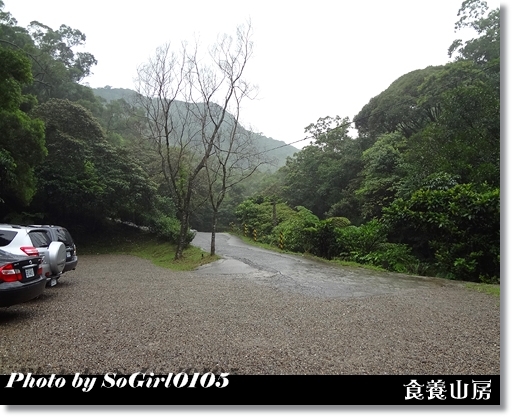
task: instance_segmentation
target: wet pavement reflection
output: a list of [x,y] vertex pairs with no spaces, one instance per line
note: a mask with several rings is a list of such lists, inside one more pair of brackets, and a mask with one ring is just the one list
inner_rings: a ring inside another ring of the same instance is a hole
[[[299,254],[295,255],[271,251],[247,244],[237,237],[226,233],[216,233],[216,251],[223,259],[196,269],[195,273],[202,274],[225,275],[236,275],[272,287],[315,296],[334,297],[357,297],[382,294],[387,294],[410,289],[425,288],[444,286],[460,286],[458,282],[438,278],[422,277],[386,272],[376,271],[362,268],[333,265],[318,260],[310,259]],[[211,233],[198,232],[191,244],[209,252]]]

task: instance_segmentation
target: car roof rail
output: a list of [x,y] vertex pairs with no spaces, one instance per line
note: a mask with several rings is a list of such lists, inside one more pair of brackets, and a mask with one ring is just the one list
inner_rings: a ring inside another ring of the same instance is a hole
[[41,224],[37,225],[33,224],[34,225],[27,225],[30,227],[60,227],[60,226],[48,224]]
[[13,224],[1,223],[3,224],[0,224],[1,227],[7,227],[16,228],[20,228],[20,229],[24,227],[24,226]]

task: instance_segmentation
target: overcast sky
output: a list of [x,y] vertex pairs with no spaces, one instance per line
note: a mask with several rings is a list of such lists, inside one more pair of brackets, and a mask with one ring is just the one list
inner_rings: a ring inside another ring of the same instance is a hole
[[[462,0],[365,0],[317,0],[313,1],[253,0],[180,1],[146,0],[139,2],[124,2],[104,0],[90,0],[78,3],[67,0],[4,0],[4,10],[11,13],[20,26],[25,27],[34,19],[56,30],[63,23],[84,33],[87,38],[85,50],[93,54],[98,62],[93,75],[84,80],[92,87],[133,88],[137,67],[153,55],[157,47],[169,42],[173,45],[199,36],[203,44],[211,43],[219,33],[234,34],[236,27],[250,19],[254,29],[253,39],[255,50],[246,73],[248,80],[260,88],[256,100],[245,102],[241,120],[244,125],[275,139],[291,143],[305,138],[304,128],[321,117],[338,115],[352,119],[370,99],[384,90],[397,78],[411,71],[448,62],[447,48],[459,36],[454,27]],[[499,7],[499,0],[489,0],[488,5],[492,8]],[[307,139],[294,145],[300,147],[309,144]]]

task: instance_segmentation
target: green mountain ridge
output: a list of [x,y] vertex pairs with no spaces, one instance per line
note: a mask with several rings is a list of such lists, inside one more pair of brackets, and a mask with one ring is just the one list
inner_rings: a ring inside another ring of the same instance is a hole
[[[257,147],[263,152],[264,151],[268,152],[269,157],[275,162],[265,165],[266,169],[270,172],[273,172],[286,164],[287,158],[292,156],[300,150],[291,145],[287,145],[284,141],[280,141],[254,132]],[[93,88],[94,94],[108,102],[122,99],[130,103],[136,93],[134,90],[122,88],[113,88],[108,86],[101,88]]]

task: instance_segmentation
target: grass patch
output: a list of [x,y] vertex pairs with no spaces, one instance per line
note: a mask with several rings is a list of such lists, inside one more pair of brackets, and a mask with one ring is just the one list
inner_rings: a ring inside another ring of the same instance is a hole
[[499,298],[500,296],[500,285],[493,284],[475,283],[467,283],[465,284],[466,288],[480,292],[481,292],[495,296]]
[[346,261],[334,259],[334,260],[328,262],[331,262],[338,265],[343,266],[355,268],[360,268],[381,272],[391,272],[381,267],[369,264],[362,264],[352,261]]
[[175,260],[176,245],[158,238],[152,234],[136,228],[124,225],[116,224],[112,224],[100,232],[78,231],[75,238],[75,231],[73,234],[77,247],[77,251],[78,255],[122,254],[135,256],[149,260],[156,265],[162,267],[177,271],[190,271],[202,265],[213,262],[221,258],[217,255],[213,256],[194,246],[190,246],[184,250],[183,259]]

